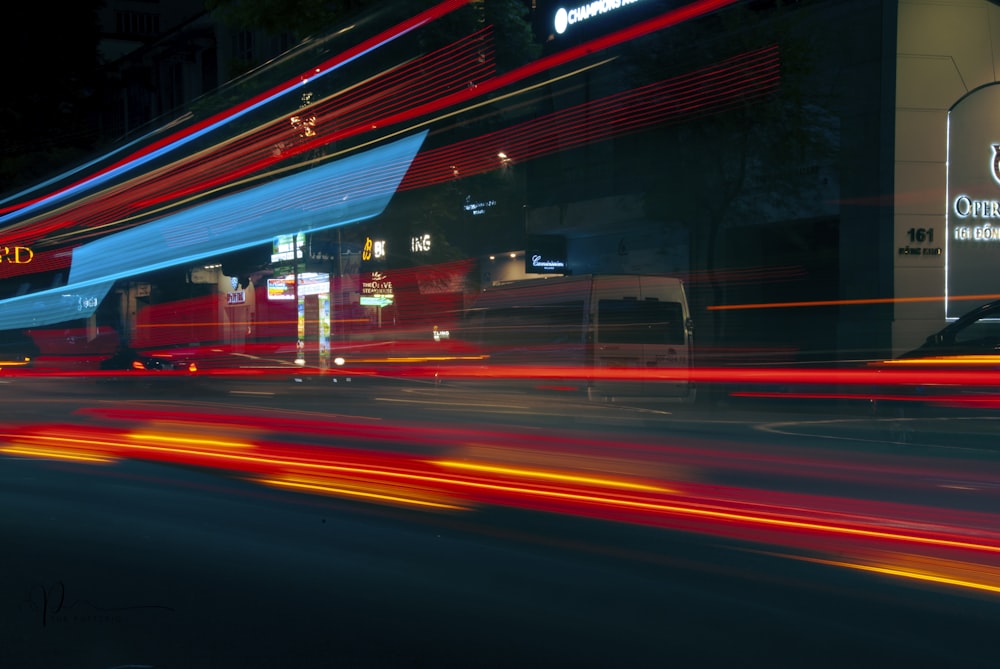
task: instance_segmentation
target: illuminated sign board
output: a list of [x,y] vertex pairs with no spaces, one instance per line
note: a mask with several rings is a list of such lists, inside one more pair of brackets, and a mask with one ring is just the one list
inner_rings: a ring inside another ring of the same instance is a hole
[[296,235],[284,235],[273,239],[272,247],[271,261],[275,263],[294,259],[303,257],[302,250],[304,239],[304,235],[298,234]]
[[360,298],[360,305],[365,306],[376,306],[383,307],[391,305],[393,302],[392,296],[370,296],[362,295]]
[[227,306],[232,305],[238,305],[245,304],[246,300],[246,295],[245,291],[237,291],[233,292],[229,292],[226,294],[227,302],[226,301]]
[[269,300],[295,300],[295,295],[294,278],[290,277],[286,278],[271,278],[267,279],[267,292]]
[[329,274],[325,273],[299,273],[298,296],[311,295],[321,295],[330,293],[330,285]]
[[[957,296],[993,293],[1000,278],[1000,119],[996,111],[1000,106],[1000,84],[991,84],[972,91],[953,106],[948,115],[947,202],[945,239],[934,242],[946,248],[945,268],[946,318],[957,318],[968,310],[968,302],[952,299]],[[918,230],[925,238],[934,231],[927,228]]]
[[4,263],[13,264],[26,264],[31,262],[34,256],[33,252],[30,248],[22,246],[4,246],[0,248],[0,264]]
[[535,272],[541,272],[545,273],[552,272],[562,272],[565,268],[565,262],[562,260],[547,258],[540,254],[536,253],[527,257],[530,269]]
[[593,0],[570,8],[560,7],[555,13],[553,25],[555,32],[561,35],[574,26],[589,20],[598,20],[620,9],[637,3],[642,0]]
[[568,272],[567,263],[566,242],[564,237],[557,235],[540,235],[528,237],[525,253],[525,274],[563,274]]
[[386,242],[383,240],[375,240],[370,237],[366,237],[362,252],[362,260],[365,261],[385,259],[387,253],[386,248]]
[[362,281],[361,288],[360,304],[364,306],[387,306],[393,303],[394,299],[393,289],[393,285],[391,281],[386,275],[381,272],[372,272],[367,278]]
[[[330,284],[329,273],[301,273],[298,277],[298,297],[310,295],[325,295],[330,293]],[[268,300],[294,300],[296,296],[295,285],[295,278],[292,274],[281,278],[271,278],[267,280]]]
[[473,201],[470,196],[467,196],[463,205],[463,209],[468,213],[472,215],[481,215],[485,214],[487,210],[497,205],[497,201],[493,199],[489,199],[480,201]]
[[362,282],[361,293],[366,295],[385,294],[391,295],[393,291],[393,285],[390,279],[381,272],[372,272],[367,279]]
[[431,251],[432,243],[431,234],[422,234],[424,235],[413,236],[410,241],[412,253],[427,253]]

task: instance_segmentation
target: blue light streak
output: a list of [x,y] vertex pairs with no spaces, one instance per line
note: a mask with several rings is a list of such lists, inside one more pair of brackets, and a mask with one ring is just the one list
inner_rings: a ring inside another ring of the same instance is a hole
[[384,211],[426,137],[427,130],[402,140],[168,215],[160,219],[97,240],[74,249],[67,286],[0,301],[0,330],[34,327],[92,316],[116,280],[207,258],[272,241],[274,237],[337,227],[374,217]]
[[[0,224],[12,222],[17,218],[62,201],[71,196],[81,194],[90,189],[98,187],[112,179],[121,176],[193,141],[304,86],[308,83],[327,75],[414,30],[419,24],[395,31],[382,40],[353,55],[326,67],[319,67],[297,81],[286,82],[271,94],[224,117],[147,154],[133,158],[118,166],[102,172],[14,211],[0,216]],[[87,164],[91,165],[106,159],[112,153]],[[87,167],[82,166],[66,174],[71,174]]]
[[[0,205],[23,198],[36,191],[59,182],[87,169],[106,161],[138,144],[144,143],[157,134],[167,129],[169,125],[153,131],[129,142],[105,154],[40,183],[0,200]],[[25,210],[21,209],[13,213],[0,217],[0,222]]]

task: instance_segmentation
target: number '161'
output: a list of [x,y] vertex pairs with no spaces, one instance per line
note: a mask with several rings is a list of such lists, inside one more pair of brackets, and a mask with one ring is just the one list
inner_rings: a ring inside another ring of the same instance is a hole
[[4,262],[16,264],[26,264],[31,262],[34,254],[30,248],[21,246],[7,247],[2,247],[3,252],[0,256],[0,262]]

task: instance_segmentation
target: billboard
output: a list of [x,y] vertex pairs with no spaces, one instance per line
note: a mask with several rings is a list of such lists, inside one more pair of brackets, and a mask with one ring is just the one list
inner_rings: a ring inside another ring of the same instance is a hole
[[295,300],[295,294],[294,278],[288,277],[284,278],[271,278],[267,279],[267,294],[269,300]]
[[536,235],[527,237],[525,253],[525,274],[564,274],[569,273],[567,265],[567,253],[565,237],[557,235]]

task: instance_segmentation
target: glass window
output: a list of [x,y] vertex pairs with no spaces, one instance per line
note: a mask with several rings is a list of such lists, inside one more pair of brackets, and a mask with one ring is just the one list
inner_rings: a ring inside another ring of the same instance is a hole
[[583,339],[584,305],[583,301],[531,306],[488,309],[483,312],[482,331],[482,343],[499,347],[548,346],[563,344],[581,344]]
[[986,348],[992,348],[1000,344],[1000,307],[987,312],[978,319],[955,331],[953,340],[957,344],[976,344]]
[[598,315],[599,332],[598,337],[601,343],[628,344],[684,344],[684,335],[683,310],[681,304],[676,302],[663,302],[656,300],[600,300]]

